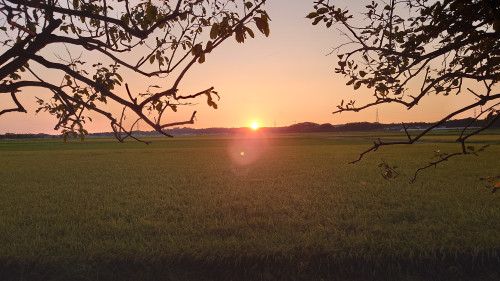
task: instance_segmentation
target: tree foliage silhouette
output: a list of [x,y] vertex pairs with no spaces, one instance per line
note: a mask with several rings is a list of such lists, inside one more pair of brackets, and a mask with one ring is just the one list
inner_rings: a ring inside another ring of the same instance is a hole
[[[463,128],[457,138],[460,148],[458,152],[449,154],[439,153],[438,158],[428,165],[417,170],[411,180],[415,180],[419,171],[434,166],[454,156],[475,153],[480,150],[466,144],[469,138],[483,131],[500,118],[498,107],[500,103],[500,92],[498,86],[500,78],[500,2],[493,0],[444,0],[440,1],[408,0],[373,1],[369,2],[364,13],[355,21],[348,10],[337,7],[328,0],[314,1],[314,11],[307,15],[314,25],[322,23],[329,27],[336,26],[347,40],[335,49],[339,59],[335,72],[344,76],[347,80],[347,84],[360,91],[367,89],[374,96],[373,101],[362,105],[355,104],[356,100],[342,101],[333,114],[349,111],[355,112],[381,104],[394,103],[410,109],[418,105],[421,100],[429,98],[430,94],[449,96],[468,95],[475,97],[474,101],[453,112],[444,112],[444,118],[412,137],[406,125],[402,124],[408,140],[404,141],[387,141],[377,140],[371,148],[363,152],[355,162],[360,161],[364,155],[383,146],[415,143],[441,124],[468,110],[478,109],[478,113],[472,122]],[[486,117],[488,122],[474,130],[466,130],[475,126],[477,119]],[[354,25],[360,20],[364,23],[363,27]],[[390,165],[384,162],[386,169],[392,169]],[[409,86],[417,82],[421,87]]]
[[[37,111],[44,110],[57,117],[56,131],[61,129],[66,141],[69,135],[80,136],[84,139],[87,132],[84,125],[91,120],[88,112],[95,112],[109,119],[116,136],[120,141],[129,136],[135,125],[141,120],[160,133],[169,136],[165,131],[166,127],[194,123],[196,110],[187,121],[169,123],[166,119],[167,111],[176,112],[179,106],[185,105],[198,96],[206,96],[208,105],[217,109],[218,93],[211,87],[183,96],[178,94],[179,84],[194,64],[204,62],[208,54],[228,39],[234,37],[238,43],[242,43],[249,37],[255,37],[252,28],[256,27],[262,34],[269,35],[268,15],[262,8],[266,0],[188,0],[166,1],[92,0],[88,1],[78,0],[67,1],[49,0],[1,0],[0,13],[3,53],[0,57],[0,94],[9,95],[16,107],[1,110],[0,115],[10,112],[27,112],[17,97],[28,87],[43,88],[52,92],[50,99],[38,98],[39,107]],[[134,94],[122,78],[120,69],[134,72],[143,79],[168,76],[169,86],[151,86],[146,92]],[[128,130],[123,121],[126,112],[132,114],[136,120]],[[122,105],[121,115],[110,111],[110,103]]]

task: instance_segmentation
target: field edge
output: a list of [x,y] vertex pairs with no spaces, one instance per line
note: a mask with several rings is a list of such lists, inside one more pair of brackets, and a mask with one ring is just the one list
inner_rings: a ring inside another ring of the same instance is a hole
[[0,279],[4,281],[25,280],[96,280],[155,280],[159,281],[176,280],[416,280],[500,280],[500,249],[479,252],[472,250],[464,252],[441,250],[424,254],[414,253],[404,256],[387,256],[383,254],[375,258],[363,256],[352,253],[342,255],[327,253],[301,254],[293,255],[289,253],[270,253],[257,256],[244,254],[219,256],[208,253],[197,253],[168,256],[131,255],[114,253],[108,255],[104,254],[88,257],[59,258],[55,257],[35,257],[24,260],[6,257],[0,258]]

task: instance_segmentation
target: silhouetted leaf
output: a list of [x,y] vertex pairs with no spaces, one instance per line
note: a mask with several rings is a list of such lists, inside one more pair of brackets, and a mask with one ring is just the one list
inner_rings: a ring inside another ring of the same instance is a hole
[[264,19],[260,17],[254,17],[254,20],[257,27],[266,37],[269,36],[269,26],[267,20]]
[[238,27],[240,28],[236,28],[235,33],[235,38],[238,43],[243,43],[244,41],[244,32],[242,27]]
[[199,56],[198,63],[199,63],[201,64],[205,62],[205,53],[201,52]]
[[115,77],[116,75],[120,82],[121,81],[122,83],[123,79],[124,78],[120,77],[122,76],[117,73],[115,73]]
[[246,27],[245,28],[246,32],[248,33],[251,38],[255,38],[253,37],[255,36],[253,32],[250,28]]
[[213,42],[212,41],[208,41],[205,49],[208,54],[211,50],[213,46]]
[[319,16],[317,17],[316,17],[312,24],[312,25],[316,25],[325,17],[323,16]]
[[155,108],[159,113],[162,109],[163,107],[163,103],[164,102],[160,101],[156,104]]
[[318,16],[318,13],[314,12],[309,13],[306,17],[306,18],[311,19],[312,19]]
[[212,39],[216,39],[218,35],[219,29],[219,25],[216,23],[215,22],[212,26],[211,30],[210,31],[210,38]]
[[320,8],[316,11],[318,15],[319,14],[323,14],[328,12],[329,11],[328,8],[324,7]]

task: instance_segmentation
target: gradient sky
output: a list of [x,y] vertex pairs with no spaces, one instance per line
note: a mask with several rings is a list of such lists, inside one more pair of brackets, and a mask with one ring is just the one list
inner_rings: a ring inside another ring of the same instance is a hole
[[[191,94],[214,86],[221,96],[217,110],[207,106],[205,97],[201,97],[196,100],[197,105],[188,107],[169,117],[172,122],[190,119],[192,110],[198,110],[197,121],[192,127],[196,128],[219,127],[238,127],[247,126],[255,120],[262,126],[285,126],[300,122],[309,122],[338,124],[365,121],[374,122],[376,117],[375,108],[356,113],[331,114],[342,99],[356,99],[358,105],[371,101],[372,93],[368,90],[362,88],[357,91],[346,85],[347,79],[334,73],[334,69],[337,64],[336,55],[326,55],[343,40],[336,28],[327,29],[323,26],[313,26],[305,16],[312,11],[312,0],[269,0],[265,7],[271,18],[271,35],[267,38],[258,33],[255,39],[246,40],[244,44],[239,44],[232,38],[208,55],[206,63],[195,65],[180,85],[180,94]],[[473,99],[472,95],[463,94],[457,97],[430,97],[422,101],[416,109],[409,111],[398,105],[379,106],[379,119],[382,123],[422,121],[430,122],[438,120],[454,109]],[[4,114],[0,119],[0,133],[57,133],[53,129],[57,119],[47,113],[35,114],[35,96],[49,97],[51,93],[45,93],[40,90],[31,89],[23,91],[19,98],[29,112]],[[149,84],[168,85],[168,79],[154,79],[145,84],[143,77],[125,73],[124,77],[131,87],[132,92],[145,90]],[[95,117],[93,123],[86,126],[89,132],[110,131],[109,122],[103,118]],[[368,1],[337,1],[342,8],[342,3],[352,11],[360,10]],[[11,107],[10,99],[0,98],[1,108]],[[472,111],[459,117],[472,117]],[[140,130],[151,130],[144,125],[141,125]],[[126,96],[124,87],[120,92]]]

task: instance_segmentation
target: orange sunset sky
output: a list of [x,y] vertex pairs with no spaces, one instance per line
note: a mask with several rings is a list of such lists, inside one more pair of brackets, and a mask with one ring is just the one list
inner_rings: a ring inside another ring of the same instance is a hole
[[[188,95],[213,86],[221,96],[217,110],[207,106],[205,97],[199,97],[194,106],[186,107],[177,113],[170,113],[171,122],[189,119],[193,110],[198,111],[196,123],[192,127],[196,128],[219,127],[238,127],[249,126],[251,122],[257,122],[262,126],[285,126],[300,122],[310,122],[339,124],[365,121],[374,122],[376,117],[376,109],[372,108],[358,113],[331,114],[342,99],[356,99],[358,105],[371,101],[372,95],[370,91],[362,88],[356,91],[344,84],[348,81],[343,77],[334,73],[334,69],[337,64],[336,54],[326,56],[332,49],[344,40],[334,26],[329,29],[321,25],[313,26],[305,16],[312,11],[313,0],[269,0],[265,7],[272,21],[270,25],[271,33],[268,38],[256,32],[256,39],[247,39],[244,44],[239,44],[232,38],[208,55],[205,63],[195,65],[180,85],[180,94]],[[423,100],[418,107],[409,111],[399,105],[379,106],[379,119],[381,123],[424,121],[429,122],[438,120],[454,109],[473,99],[472,95],[464,93],[457,97],[437,97],[433,96]],[[35,95],[49,99],[50,93],[35,89],[25,89],[18,97],[29,113],[9,113],[0,117],[0,133],[43,133],[56,134],[53,128],[56,123],[55,117],[43,112],[35,115],[36,105]],[[124,73],[124,78],[129,85],[132,91],[144,91],[150,83],[168,86],[169,78],[148,80],[132,73]],[[109,123],[106,119],[95,117],[93,124],[87,124],[87,128],[90,133],[95,132],[110,131]],[[350,11],[359,11],[370,1],[336,1],[341,8],[348,7]],[[10,98],[0,98],[1,109],[11,107]],[[124,86],[117,91],[125,98],[126,94]],[[458,117],[471,117],[474,112],[468,112]],[[152,130],[142,123],[140,130]],[[45,52],[57,53],[62,50],[52,49]],[[114,112],[119,113],[121,108],[117,107]],[[415,84],[415,88],[420,89],[419,85]]]

